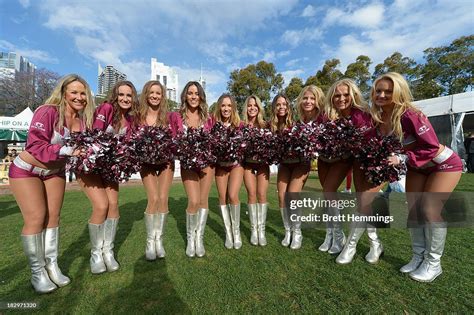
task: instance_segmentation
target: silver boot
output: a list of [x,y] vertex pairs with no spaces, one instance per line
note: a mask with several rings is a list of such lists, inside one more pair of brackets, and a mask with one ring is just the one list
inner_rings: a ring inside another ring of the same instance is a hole
[[[332,238],[332,242],[331,246],[328,251],[329,254],[337,254],[341,252],[343,248],[346,241],[346,239],[345,235],[343,231],[341,222],[337,221],[336,222],[332,222],[333,229],[332,230],[333,233]],[[340,213],[339,209],[334,207],[330,207],[332,208],[329,208],[330,214],[334,217],[339,217]]]
[[258,242],[260,246],[266,246],[267,244],[265,233],[266,220],[268,207],[268,203],[264,203],[264,204],[259,203],[258,205],[257,203],[257,212],[258,232]]
[[372,264],[376,264],[379,260],[380,257],[383,253],[383,247],[381,242],[377,234],[377,230],[374,226],[368,225],[367,228],[367,232],[369,240],[370,248],[369,253],[365,256],[365,260],[370,263]]
[[44,230],[44,239],[45,261],[45,269],[47,270],[49,277],[58,287],[62,287],[68,285],[70,282],[70,278],[62,274],[57,262],[58,255],[59,239],[59,227],[52,228],[48,228]]
[[193,214],[186,212],[186,222],[187,240],[186,255],[189,257],[193,257],[195,256],[196,248],[196,231],[198,223],[198,215],[197,213]]
[[230,216],[229,211],[229,209],[227,205],[220,205],[221,214],[223,219],[225,230],[226,237],[225,240],[225,248],[230,249],[234,247],[233,241],[232,228]]
[[240,232],[240,204],[236,205],[229,205],[232,225],[232,229],[234,240],[234,248],[236,249],[240,249],[242,245],[241,237]]
[[163,258],[167,255],[166,254],[163,243],[163,239],[164,231],[167,219],[168,213],[157,213],[156,216],[154,229],[156,232],[155,248],[157,257],[159,258]]
[[195,252],[197,257],[203,257],[205,254],[204,241],[203,241],[206,224],[209,210],[208,209],[200,208],[198,211],[198,222],[196,232],[196,239]]
[[258,245],[258,218],[257,219],[258,211],[258,205],[256,204],[248,204],[248,209],[250,225],[251,234],[250,239],[250,243],[253,245]]
[[414,271],[408,274],[411,278],[417,281],[424,282],[431,282],[437,278],[442,272],[440,261],[442,255],[444,250],[445,243],[447,231],[447,228],[439,225],[432,225],[425,227],[426,245],[426,251],[424,259],[420,266]]
[[114,249],[114,244],[119,218],[107,218],[104,224],[104,241],[102,250],[103,258],[105,264],[108,272],[113,272],[119,269],[119,265],[114,256],[113,247]]
[[338,256],[336,259],[336,263],[341,264],[347,264],[351,263],[356,252],[356,247],[358,242],[360,238],[363,234],[365,230],[365,227],[358,227],[357,224],[353,226],[352,226],[346,243],[342,251]]
[[23,246],[24,251],[29,261],[30,268],[32,273],[31,282],[34,288],[37,293],[48,293],[54,291],[57,287],[50,279],[47,272],[45,268],[45,264],[44,239],[43,233],[39,233],[32,235],[21,235]]
[[89,223],[88,225],[90,237],[91,245],[91,256],[90,260],[91,272],[94,274],[99,274],[104,272],[107,270],[103,259],[102,251],[104,240],[104,226],[105,222],[101,224],[95,224]]
[[405,265],[400,268],[400,272],[405,273],[409,273],[416,270],[420,266],[423,261],[425,250],[425,236],[423,227],[419,227],[415,228],[409,228],[410,232],[412,245],[413,254],[412,258],[409,263]]
[[285,230],[285,234],[284,238],[281,242],[281,245],[287,247],[290,245],[291,235],[291,226],[289,216],[289,212],[287,208],[280,208],[283,224]]
[[293,232],[292,239],[290,247],[292,249],[300,249],[302,245],[302,240],[303,238],[301,228],[301,222],[299,219],[296,221],[291,221],[291,218],[290,220],[291,225],[292,223],[292,228]]
[[323,242],[318,248],[319,251],[326,252],[330,249],[332,245],[333,235],[333,228],[328,226],[330,225],[327,222],[326,233],[325,238]]
[[156,234],[157,232],[155,228],[155,221],[157,217],[157,214],[150,214],[145,212],[144,215],[147,235],[146,244],[145,256],[146,260],[153,261],[157,259],[156,252],[155,244]]

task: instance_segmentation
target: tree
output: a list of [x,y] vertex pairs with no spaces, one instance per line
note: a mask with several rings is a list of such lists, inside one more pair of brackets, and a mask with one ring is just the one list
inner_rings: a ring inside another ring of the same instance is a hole
[[168,99],[168,110],[171,111],[178,111],[180,106],[179,105],[178,103],[170,99]]
[[298,96],[303,88],[303,80],[299,78],[295,77],[293,78],[292,78],[289,84],[285,89],[285,93],[291,101],[294,101]]
[[405,76],[408,81],[412,81],[417,79],[419,72],[419,67],[416,62],[412,59],[408,57],[404,57],[400,52],[394,52],[391,56],[386,58],[382,64],[376,65],[372,78],[374,80],[381,75],[390,72],[397,72],[402,75]]
[[5,75],[0,78],[0,114],[9,116],[17,114],[27,107],[33,110],[44,103],[46,99],[50,96],[60,76],[56,73],[43,68],[41,68],[33,73],[17,72],[13,75]]
[[253,94],[258,96],[264,103],[268,103],[270,101],[271,93],[276,93],[281,90],[284,81],[283,76],[279,73],[277,73],[273,63],[268,63],[264,61],[261,61],[256,64],[252,64],[242,69],[237,69],[231,72],[227,86],[228,90],[235,98],[238,104],[240,113],[244,102],[247,97]]
[[341,71],[336,68],[340,65],[340,60],[336,59],[329,59],[331,60],[326,60],[322,70],[317,71],[316,75],[309,77],[306,81],[305,86],[311,85],[311,84],[315,85],[319,87],[326,93],[330,86],[335,82],[340,79],[343,75]]
[[371,86],[370,85],[371,75],[369,71],[369,68],[372,62],[369,56],[361,55],[357,57],[355,62],[348,65],[346,70],[344,74],[345,77],[353,79],[358,86],[365,98],[369,96]]
[[421,68],[421,74],[414,93],[417,99],[421,99],[453,94],[460,93],[473,88],[474,84],[473,71],[474,73],[474,35],[460,37],[455,40],[448,46],[444,46],[433,48],[429,48],[424,51],[424,57],[427,61]]

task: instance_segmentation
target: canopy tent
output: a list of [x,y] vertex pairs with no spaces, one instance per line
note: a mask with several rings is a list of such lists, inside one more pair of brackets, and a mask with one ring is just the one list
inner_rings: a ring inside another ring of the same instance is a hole
[[31,120],[33,116],[33,113],[29,107],[26,107],[22,112],[17,115],[13,117],[0,117],[0,141],[11,142],[26,142],[27,134]]
[[422,110],[425,115],[427,115],[434,128],[441,143],[448,145],[459,154],[462,158],[465,156],[464,139],[463,131],[462,127],[465,116],[474,113],[474,91],[471,91],[462,93],[414,102],[417,107]]

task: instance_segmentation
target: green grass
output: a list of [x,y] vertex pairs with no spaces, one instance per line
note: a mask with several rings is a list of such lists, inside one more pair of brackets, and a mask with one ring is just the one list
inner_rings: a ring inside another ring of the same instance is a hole
[[[61,221],[61,242],[59,263],[64,273],[71,277],[73,283],[48,295],[36,295],[29,282],[30,274],[20,241],[22,219],[14,198],[10,196],[0,196],[0,229],[2,236],[0,243],[0,302],[37,302],[41,313],[134,313],[138,312],[153,313],[279,313],[298,312],[313,313],[340,312],[403,313],[450,312],[469,313],[473,311],[474,275],[472,241],[474,234],[471,229],[450,229],[445,252],[442,261],[444,273],[432,284],[417,283],[397,270],[412,257],[408,232],[401,229],[384,229],[379,232],[385,248],[385,255],[375,267],[365,262],[364,257],[369,248],[367,239],[364,235],[358,245],[358,254],[352,264],[341,267],[334,262],[335,257],[315,250],[323,241],[325,230],[304,230],[303,248],[296,251],[280,246],[283,230],[276,198],[275,178],[272,178],[268,196],[270,204],[267,226],[268,246],[256,247],[249,244],[249,225],[243,204],[241,219],[241,230],[243,234],[243,247],[239,250],[227,250],[224,246],[224,233],[223,224],[217,209],[217,193],[214,186],[210,196],[211,210],[206,228],[205,243],[207,252],[205,258],[193,259],[185,257],[185,215],[186,199],[182,185],[178,183],[173,185],[170,194],[170,213],[165,236],[166,259],[150,262],[144,260],[145,232],[143,214],[146,204],[145,193],[141,186],[121,188],[120,197],[121,218],[115,248],[122,269],[114,273],[91,275],[89,267],[89,240],[87,223],[91,207],[81,191],[66,192]],[[474,191],[474,174],[464,174],[457,190]],[[317,179],[313,177],[308,181],[307,190],[319,189]],[[241,201],[247,198],[242,188]]]

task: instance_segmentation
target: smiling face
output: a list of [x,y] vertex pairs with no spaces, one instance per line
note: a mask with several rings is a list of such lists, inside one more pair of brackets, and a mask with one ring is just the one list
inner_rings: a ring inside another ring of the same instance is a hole
[[251,97],[247,103],[247,115],[249,119],[250,120],[257,117],[258,113],[259,113],[259,109],[255,99]]
[[117,102],[120,108],[124,110],[127,110],[131,108],[132,104],[132,89],[127,85],[123,85],[118,88],[118,97]]
[[223,99],[220,105],[220,112],[222,119],[224,122],[228,122],[230,120],[232,113],[232,103],[230,99],[230,98],[227,97]]
[[147,100],[149,106],[157,107],[160,105],[162,98],[162,90],[160,86],[156,84],[154,85],[152,85],[149,91]]
[[65,98],[68,109],[77,112],[83,110],[87,104],[87,100],[86,89],[82,83],[78,81],[73,81],[66,86],[64,98]]
[[349,115],[352,103],[352,98],[350,92],[349,86],[345,84],[341,84],[336,87],[334,93],[332,100],[333,106],[344,116],[345,116]]
[[393,82],[390,80],[383,79],[383,80],[378,81],[375,87],[373,98],[375,98],[373,100],[375,105],[381,107],[382,109],[387,108],[391,108],[394,106],[393,101]]
[[285,98],[283,97],[279,97],[276,102],[275,110],[277,117],[285,117],[288,113],[288,105]]
[[316,98],[314,94],[310,91],[309,90],[304,93],[301,104],[301,108],[303,111],[304,112],[309,113],[313,112],[316,108]]
[[200,99],[199,92],[197,86],[193,85],[190,85],[186,93],[186,102],[189,108],[198,108],[200,104]]

